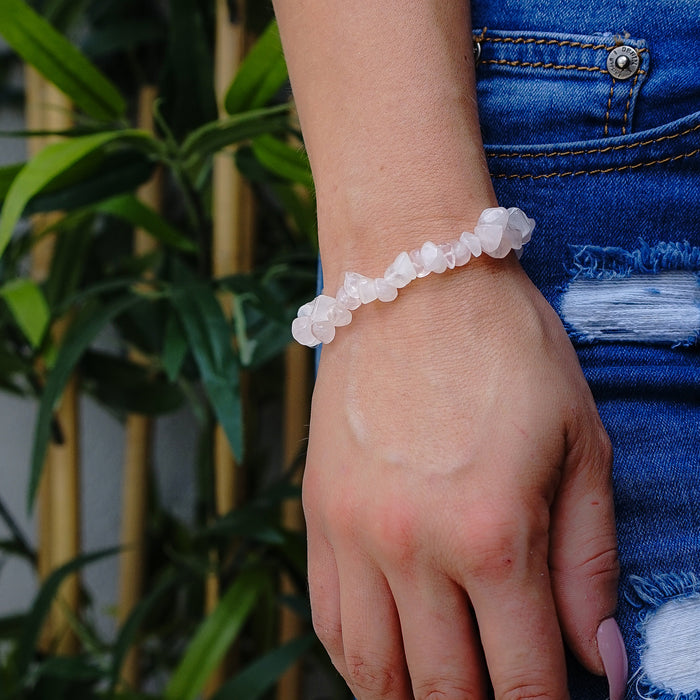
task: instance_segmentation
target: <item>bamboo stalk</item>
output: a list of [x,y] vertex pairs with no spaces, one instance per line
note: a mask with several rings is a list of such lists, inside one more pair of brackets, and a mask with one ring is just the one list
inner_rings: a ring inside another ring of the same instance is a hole
[[[212,253],[212,273],[216,278],[247,271],[252,267],[253,230],[253,208],[252,193],[236,168],[231,149],[214,155],[212,204],[213,212]],[[214,72],[214,82],[219,105],[219,115],[223,117],[226,113],[223,104],[224,98],[246,51],[245,0],[216,0],[216,48]],[[214,432],[214,474],[216,515],[223,515],[233,510],[242,499],[243,486],[239,467],[236,463],[222,427],[217,425]],[[220,594],[218,577],[213,572],[207,581],[206,608],[209,613],[216,607]],[[215,671],[207,684],[205,696],[210,696],[222,685],[228,673],[229,664],[225,661]],[[221,303],[225,314],[230,317],[233,312],[228,298],[222,298]],[[216,570],[216,553],[212,553],[212,569]]]
[[[51,514],[50,481],[51,470],[47,459],[44,465],[38,491],[37,504],[38,532],[37,568],[40,580],[45,580],[51,570]],[[33,131],[42,130],[45,80],[31,67],[27,66],[25,70],[25,117],[28,130]],[[48,276],[51,250],[43,242],[35,245],[32,251],[31,272],[33,278],[38,281],[44,280]],[[45,138],[33,137],[27,141],[28,158],[34,157],[45,146]],[[44,629],[44,638],[40,646],[44,649],[48,648],[50,632],[48,623]],[[34,219],[37,228],[41,228],[40,217]]]
[[[252,263],[253,206],[251,192],[237,171],[231,150],[215,155],[213,166],[213,213],[212,274],[218,277],[250,270]],[[215,87],[219,102],[219,114],[225,116],[223,104],[224,96],[238,69],[246,49],[245,20],[245,0],[217,0],[216,13]],[[241,500],[242,485],[238,468],[222,427],[217,425],[214,434],[214,474],[216,515],[222,515],[231,511]],[[220,596],[218,577],[213,572],[207,583],[205,604],[208,613],[214,609]],[[205,696],[210,696],[222,685],[227,675],[227,665],[225,661],[215,671],[207,684]],[[231,317],[232,309],[227,299],[221,299],[225,314]],[[212,553],[213,570],[216,570],[216,553]]]
[[[250,193],[237,170],[230,150],[215,155],[213,167],[213,216],[212,271],[214,278],[249,270],[251,265],[252,233],[252,207]],[[219,115],[224,115],[223,98],[241,62],[245,48],[244,3],[239,0],[236,4],[239,12],[236,22],[231,22],[228,0],[217,0],[217,27],[215,69],[215,82],[219,103]],[[231,510],[237,504],[237,489],[236,466],[221,425],[217,426],[215,441],[216,510],[219,515]],[[230,316],[233,312],[226,299],[221,299],[225,313]]]
[[[138,414],[129,414],[126,420],[122,494],[121,543],[125,548],[120,558],[118,617],[120,624],[124,623],[142,597],[146,564],[146,538],[150,468],[152,448],[153,422],[149,417]],[[141,681],[139,648],[136,644],[129,649],[119,674],[122,682],[126,689],[138,690]],[[153,105],[157,95],[156,87],[147,85],[142,87],[139,94],[138,123],[140,128],[154,133]],[[162,172],[159,168],[150,180],[139,188],[139,199],[156,210],[160,210],[162,195]],[[143,230],[137,229],[134,234],[134,251],[136,255],[146,255],[157,247],[154,239]],[[140,359],[135,353],[131,353],[132,359],[136,361]]]
[[[311,374],[309,352],[302,346],[292,342],[286,350],[285,359],[284,446],[285,465],[293,465],[299,456],[300,450],[308,436],[308,420],[310,412],[310,394]],[[301,664],[297,663],[286,672],[279,681],[277,695],[278,700],[297,700],[301,697],[302,687],[302,671]],[[281,610],[280,623],[280,643],[285,643],[300,636],[304,630],[302,620],[287,607]],[[286,500],[283,505],[282,515],[283,525],[290,530],[301,532],[304,528],[304,520],[300,500]],[[288,575],[282,575],[281,580],[281,591],[283,595],[296,593],[295,585]],[[300,484],[302,473],[300,469],[296,469],[294,473],[295,482]]]
[[[61,444],[51,443],[48,453],[51,475],[50,480],[52,557],[52,569],[56,568],[78,556],[80,549],[80,481],[78,384],[75,376],[69,380],[55,414],[63,439]],[[52,612],[52,633],[56,642],[56,654],[75,654],[78,650],[78,639],[69,621],[77,614],[80,602],[80,581],[77,575],[68,576],[57,593],[57,601]]]
[[[51,571],[77,556],[80,550],[80,515],[79,416],[77,380],[71,378],[54,414],[62,439],[60,443],[55,441],[49,446],[39,493],[39,547],[38,568],[40,577],[45,578]],[[70,101],[54,86],[47,82],[32,69],[28,67],[25,73],[27,96],[26,119],[30,130],[64,130],[72,125]],[[80,602],[80,583],[77,574],[66,579],[60,589],[40,644],[44,648],[52,644],[58,654],[72,654],[78,650],[78,641],[69,620],[77,614]],[[54,243],[54,236],[46,236],[34,245],[32,251],[32,276],[42,282],[49,274]],[[37,216],[34,220],[36,230],[40,231],[55,221],[60,213]],[[30,157],[53,141],[53,137],[31,139],[29,146]],[[64,334],[65,320],[60,320],[52,330],[57,341]]]

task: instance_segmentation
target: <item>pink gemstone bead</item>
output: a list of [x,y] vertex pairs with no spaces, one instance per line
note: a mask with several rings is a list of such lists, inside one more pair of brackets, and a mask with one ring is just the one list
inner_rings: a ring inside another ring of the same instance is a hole
[[482,249],[480,241],[478,237],[473,233],[465,231],[461,234],[460,239],[468,248],[472,256],[477,257],[481,255]]
[[445,243],[438,246],[445,259],[446,263],[448,269],[453,269],[456,265],[456,257],[455,252],[451,243]]
[[369,303],[377,299],[377,292],[375,282],[375,280],[370,278],[361,276],[358,287],[360,301],[364,304]]
[[384,277],[389,283],[398,289],[404,287],[416,278],[416,271],[408,253],[404,251],[400,253],[391,265],[386,270]]
[[336,327],[345,326],[350,324],[352,320],[352,314],[348,309],[336,304],[329,312],[328,317],[328,321],[332,323]]
[[377,278],[375,281],[375,286],[378,299],[383,302],[390,302],[396,299],[398,295],[398,291],[396,287],[383,278]]
[[336,296],[336,300],[337,304],[351,311],[357,309],[361,304],[359,297],[357,298],[349,296],[342,285],[338,290]]
[[422,278],[430,274],[430,271],[426,269],[421,255],[421,251],[417,249],[413,249],[409,254],[410,259],[414,267],[415,272],[417,278]]
[[456,267],[465,265],[471,258],[471,252],[466,244],[460,238],[451,242],[455,258],[455,265]]
[[334,339],[336,331],[334,325],[329,321],[320,321],[312,324],[311,330],[316,339],[322,343],[330,343]]
[[295,318],[292,323],[292,334],[295,340],[301,344],[310,347],[316,347],[320,342],[312,332],[311,328],[313,323],[309,316]]
[[439,247],[430,241],[424,243],[420,250],[420,256],[423,262],[425,269],[431,272],[440,273],[444,272],[447,268],[447,262]]

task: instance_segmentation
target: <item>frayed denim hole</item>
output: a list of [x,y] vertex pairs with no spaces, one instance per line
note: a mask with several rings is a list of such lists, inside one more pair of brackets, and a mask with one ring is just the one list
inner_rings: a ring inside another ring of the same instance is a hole
[[558,298],[557,309],[570,335],[580,342],[608,341],[631,342],[676,346],[696,344],[700,335],[700,282],[697,274],[700,269],[700,249],[685,242],[650,245],[640,239],[638,249],[632,250],[616,247],[582,246],[572,247],[572,262],[569,268],[570,282]]
[[633,679],[633,685],[639,697],[651,700],[700,700],[700,577],[693,573],[655,575],[648,578],[630,577],[631,590],[626,593],[627,600],[640,611],[637,629],[641,641],[639,648],[640,666]]

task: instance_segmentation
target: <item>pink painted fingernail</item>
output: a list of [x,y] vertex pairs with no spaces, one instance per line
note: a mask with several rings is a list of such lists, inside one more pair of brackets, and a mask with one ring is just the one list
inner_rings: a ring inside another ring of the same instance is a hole
[[598,647],[608,681],[610,700],[624,700],[628,673],[628,662],[624,642],[619,628],[614,618],[608,618],[601,623],[597,632],[597,639]]

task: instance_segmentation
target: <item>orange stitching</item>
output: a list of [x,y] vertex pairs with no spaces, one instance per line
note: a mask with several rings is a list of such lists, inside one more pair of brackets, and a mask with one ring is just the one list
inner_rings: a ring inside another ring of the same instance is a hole
[[638,78],[638,75],[635,75],[634,80],[631,86],[627,101],[624,115],[623,119],[622,134],[626,136],[626,129],[631,102],[634,90],[636,86]]
[[484,37],[480,40],[496,43],[530,44],[543,45],[550,45],[567,46],[598,50],[603,49],[610,50],[615,47],[604,44],[586,44],[579,42],[564,40],[546,39],[501,37]]
[[[597,50],[605,50],[610,51],[615,48],[615,45],[585,43],[567,40],[545,39],[526,38],[520,37],[516,38],[508,37],[486,37],[486,26],[476,40],[485,42],[500,43],[525,44],[566,46]],[[647,48],[634,48],[639,53],[648,52]]]
[[609,119],[610,115],[615,83],[615,79],[613,76],[609,94],[608,98],[607,109],[605,117],[604,130],[604,135],[607,136],[609,131]]
[[592,149],[573,151],[556,151],[544,153],[516,153],[514,152],[502,154],[491,152],[486,155],[490,158],[534,158],[565,156],[573,156],[605,153],[620,150],[625,150],[648,145],[674,139],[694,132],[700,130],[700,124],[678,133],[661,136],[654,139],[650,139],[629,144],[624,144],[613,146],[608,146]]
[[621,172],[627,170],[633,170],[645,167],[664,164],[691,157],[700,153],[700,148],[693,151],[675,156],[646,162],[642,162],[630,165],[613,168],[559,172],[555,172],[535,175],[533,174],[499,174],[492,177],[500,179],[548,179],[554,177],[562,177],[586,175],[608,174],[614,172]]
[[560,65],[552,63],[519,61],[510,61],[503,59],[488,59],[479,62],[483,64],[493,64],[515,66],[521,66],[543,68],[550,68],[558,70],[572,70],[594,72],[599,72],[605,74],[609,71],[596,66],[579,66],[574,64],[568,65]]

